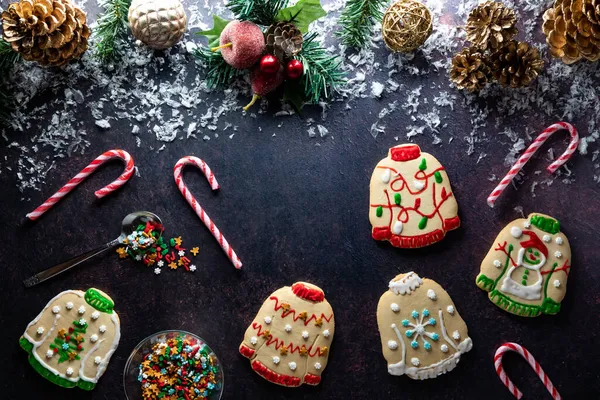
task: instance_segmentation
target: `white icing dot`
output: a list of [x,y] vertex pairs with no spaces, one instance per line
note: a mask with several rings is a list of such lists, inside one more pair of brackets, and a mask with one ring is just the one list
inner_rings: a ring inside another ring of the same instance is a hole
[[289,369],[293,371],[295,371],[297,367],[296,363],[292,361],[293,362],[288,363]]
[[398,235],[402,232],[403,228],[403,223],[400,221],[396,221],[392,227],[392,232],[397,235]]
[[288,324],[286,324],[285,327],[285,331],[289,333],[290,332],[292,331],[292,326]]
[[440,347],[440,349],[443,353],[447,353],[448,351],[448,346],[446,344],[442,344]]
[[555,288],[559,288],[561,284],[561,283],[557,278],[555,281],[554,279],[553,285]]
[[330,335],[330,331],[327,329],[322,332],[324,333],[322,333],[325,338],[328,338]]
[[516,238],[518,238],[522,236],[522,231],[519,227],[513,226],[510,231],[512,236]]
[[72,375],[74,371],[73,372],[73,368],[69,367],[68,367],[66,371],[66,375],[70,376]]
[[390,170],[386,168],[382,174],[381,177],[382,182],[388,184],[391,178],[391,172]]
[[58,314],[59,313],[61,309],[60,310],[60,306],[55,306],[52,308],[52,312],[55,314]]
[[452,335],[453,339],[457,340],[461,339],[459,338],[461,337],[459,332],[457,331],[459,330],[455,330]]
[[85,318],[81,318],[79,321],[79,325],[85,325],[87,322]]
[[265,324],[269,325],[270,323],[271,325],[272,319],[270,316],[266,316],[265,318],[264,316],[264,320]]
[[272,362],[276,365],[278,365],[280,362],[280,358],[276,356],[275,355],[272,359]]
[[83,305],[79,307],[78,312],[81,316],[82,315],[84,314],[86,310],[84,306]]
[[102,362],[102,358],[100,356],[96,356],[94,359],[94,363],[97,365],[98,365]]
[[106,327],[105,325],[101,325],[99,328],[99,332],[101,333],[105,333],[106,331]]
[[542,237],[543,241],[547,243],[551,242],[552,239],[550,235],[546,234]]
[[556,244],[561,245],[565,242],[563,240],[562,237],[556,237],[555,242]]
[[434,290],[433,289],[429,289],[427,292],[427,297],[432,300],[436,300],[437,298],[437,296]]
[[448,313],[452,315],[454,314],[455,310],[454,306],[450,305],[448,305],[446,310],[447,310]]
[[54,353],[52,350],[48,350],[46,353],[46,358],[50,358],[49,359],[53,357]]
[[67,310],[71,310],[74,306],[72,302],[67,302],[66,305],[65,304]]
[[95,334],[93,334],[92,336],[91,334],[90,340],[93,344],[94,343],[98,340],[98,336]]
[[37,335],[41,335],[44,333],[45,329],[42,327],[38,327],[36,331]]
[[308,331],[303,331],[302,334],[302,338],[306,340],[309,338],[309,334]]
[[413,185],[416,190],[421,190],[425,187],[425,183],[423,181],[417,180],[413,180]]
[[387,344],[388,344],[388,348],[392,350],[396,350],[398,348],[398,344],[397,342],[393,340],[389,340]]
[[412,358],[411,359],[411,364],[416,367],[418,367],[420,364],[420,360],[418,358],[414,357]]
[[100,316],[100,313],[98,311],[94,311],[91,316],[91,317],[93,320],[97,320]]
[[525,221],[523,225],[525,227],[523,228],[529,229],[531,227],[531,223],[529,221]]
[[317,361],[314,365],[315,370],[320,370],[322,367],[322,365],[318,362]]
[[396,303],[392,303],[391,306],[390,305],[392,311],[397,313],[398,312],[400,311],[400,308],[398,304]]
[[557,251],[554,253],[555,257],[560,259],[562,257],[562,253],[559,251]]
[[493,264],[496,268],[501,268],[502,266],[502,264],[500,260],[495,260],[494,259]]
[[250,338],[250,342],[252,345],[256,345],[258,341],[257,337],[254,336]]

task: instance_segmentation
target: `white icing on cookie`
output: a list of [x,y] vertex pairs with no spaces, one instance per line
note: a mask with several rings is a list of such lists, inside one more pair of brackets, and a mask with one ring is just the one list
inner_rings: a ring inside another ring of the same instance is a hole
[[386,168],[382,174],[381,177],[382,182],[386,184],[389,183],[389,182],[391,178],[391,170]]
[[274,356],[272,359],[272,362],[276,365],[278,365],[280,362],[280,358],[278,356]]
[[273,319],[269,316],[265,316],[264,319],[265,324],[269,325],[270,323],[271,325],[272,320]]
[[48,350],[46,353],[46,358],[50,359],[51,358],[53,357],[54,353],[52,350]]
[[425,186],[425,185],[424,181],[418,180],[413,180],[413,187],[418,191],[422,190]]
[[250,338],[250,342],[253,346],[257,344],[258,340],[257,337],[253,336]]
[[543,236],[542,240],[547,243],[551,242],[552,239],[550,235],[546,234],[544,235]]
[[292,331],[292,326],[290,324],[286,324],[285,327],[285,331],[289,333]]
[[328,338],[330,335],[330,331],[327,329],[322,332],[322,333],[325,338]]
[[74,368],[68,367],[66,371],[66,375],[69,376],[73,375],[74,370],[72,369]]
[[427,297],[432,300],[437,300],[437,295],[433,289],[429,289],[427,292]]
[[290,370],[295,371],[297,367],[297,365],[294,361],[288,363],[288,366]]
[[452,315],[454,314],[455,310],[454,306],[450,305],[448,305],[446,310],[447,310],[448,313]]
[[98,365],[102,362],[102,358],[100,356],[96,356],[94,359],[94,363],[97,365]]
[[43,334],[45,330],[44,327],[38,327],[36,331],[37,336],[38,335],[42,335]]
[[565,242],[563,240],[562,237],[556,237],[555,242],[556,244],[561,245]]
[[455,330],[452,335],[453,339],[457,340],[461,339],[459,338],[461,337],[459,332],[457,331],[459,330]]
[[389,349],[394,350],[396,350],[398,348],[398,344],[397,342],[393,340],[389,340],[387,344]]
[[494,259],[493,264],[496,268],[501,268],[502,266],[502,264],[500,260],[495,260]]
[[99,328],[99,332],[101,333],[105,333],[106,331],[106,327],[105,325],[101,325]]
[[448,351],[449,350],[447,345],[446,344],[442,344],[440,347],[440,349],[443,353],[447,353]]
[[84,314],[86,310],[84,306],[83,305],[78,308],[78,312],[81,316],[82,315]]
[[74,306],[72,302],[67,302],[65,306],[67,310],[71,310]]
[[420,364],[420,360],[418,358],[414,357],[412,358],[411,359],[411,364],[416,367],[418,367]]
[[553,285],[555,288],[559,288],[561,286],[561,282],[557,279],[555,281],[554,279]]
[[392,303],[390,306],[392,311],[396,313],[400,311],[400,308],[398,304],[396,303]]
[[560,251],[556,251],[554,254],[555,257],[559,259],[562,258],[562,253]]
[[308,340],[309,336],[309,332],[307,331],[303,331],[302,333],[302,337],[304,340]]
[[58,314],[59,313],[61,309],[60,306],[57,305],[52,308],[52,311],[54,314]]
[[510,231],[511,235],[515,238],[519,238],[521,237],[523,232],[522,231],[519,227],[513,226]]
[[92,335],[91,335],[90,339],[91,343],[93,343],[97,342],[98,338],[98,335],[94,334]]
[[91,317],[93,320],[97,320],[100,316],[100,313],[98,311],[94,311],[91,316]]
[[319,362],[316,362],[314,365],[315,370],[321,370],[322,366]]
[[401,233],[403,229],[403,223],[400,221],[395,221],[392,227],[392,232],[397,235],[401,234]]
[[401,279],[397,281],[393,281],[393,280],[389,282],[389,289],[393,292],[398,295],[402,295],[409,294],[417,288],[423,283],[422,279],[414,272],[409,272]]

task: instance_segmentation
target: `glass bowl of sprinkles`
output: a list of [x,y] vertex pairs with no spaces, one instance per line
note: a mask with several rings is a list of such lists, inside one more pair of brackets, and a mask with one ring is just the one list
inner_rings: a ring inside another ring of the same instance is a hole
[[183,399],[190,400],[220,400],[223,392],[223,371],[219,360],[213,351],[199,336],[185,331],[175,330],[166,330],[154,334],[141,341],[132,352],[126,364],[123,378],[125,394],[128,400],[150,399],[173,400]]

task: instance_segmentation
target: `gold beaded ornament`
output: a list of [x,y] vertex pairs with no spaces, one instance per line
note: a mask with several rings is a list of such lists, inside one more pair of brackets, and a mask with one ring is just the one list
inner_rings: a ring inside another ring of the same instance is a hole
[[432,32],[432,18],[429,9],[421,3],[415,0],[399,0],[391,5],[385,12],[382,23],[382,37],[387,47],[394,52],[410,53],[422,45]]

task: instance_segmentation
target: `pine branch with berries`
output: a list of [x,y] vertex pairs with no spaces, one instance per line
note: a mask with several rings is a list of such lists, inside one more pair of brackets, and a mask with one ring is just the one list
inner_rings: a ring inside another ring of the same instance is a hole
[[371,38],[375,24],[382,21],[384,9],[388,1],[383,0],[348,0],[345,7],[340,16],[338,24],[342,26],[342,30],[335,32],[336,36],[342,40],[342,43],[350,47],[359,48],[363,48],[371,42]]
[[205,79],[207,87],[211,89],[226,87],[239,75],[240,71],[227,64],[220,53],[211,51],[211,50],[205,47],[199,47],[192,53],[198,62],[206,71]]
[[10,116],[10,112],[14,107],[13,103],[14,99],[12,95],[6,86],[7,77],[15,64],[21,61],[21,57],[20,54],[13,50],[9,43],[0,37],[0,122],[7,122]]

